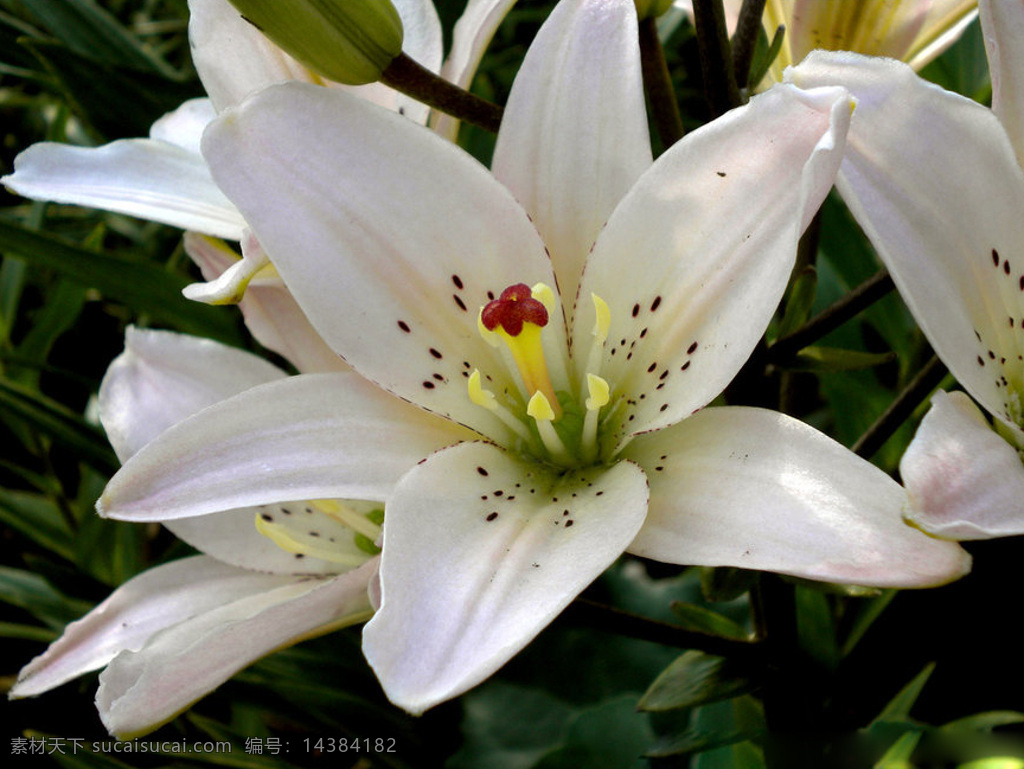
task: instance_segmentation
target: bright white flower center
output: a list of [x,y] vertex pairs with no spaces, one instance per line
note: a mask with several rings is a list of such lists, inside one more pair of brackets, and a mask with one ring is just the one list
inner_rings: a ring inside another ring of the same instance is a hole
[[608,305],[596,295],[592,295],[595,311],[595,322],[590,349],[586,358],[582,376],[572,392],[555,390],[549,371],[549,364],[544,345],[544,330],[557,299],[553,290],[543,283],[532,288],[520,283],[506,288],[499,297],[480,309],[478,326],[481,336],[493,346],[505,345],[521,386],[520,398],[510,397],[501,398],[483,386],[483,379],[479,370],[474,370],[468,381],[468,394],[473,403],[489,410],[507,426],[515,437],[516,448],[543,460],[563,467],[577,467],[594,463],[602,453],[601,439],[602,411],[610,402],[609,384],[599,376],[603,349],[610,323]]

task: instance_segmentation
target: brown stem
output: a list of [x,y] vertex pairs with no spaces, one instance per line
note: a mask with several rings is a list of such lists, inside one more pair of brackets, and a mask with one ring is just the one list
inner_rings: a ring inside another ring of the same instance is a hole
[[713,119],[742,103],[733,68],[722,0],[693,0],[694,21],[696,30],[706,98]]
[[873,456],[909,417],[921,402],[941,381],[948,371],[947,367],[934,355],[929,361],[875,422],[857,441],[851,449],[865,460]]
[[650,105],[653,121],[664,149],[668,149],[684,135],[684,129],[670,74],[658,33],[656,19],[648,17],[640,21],[639,35],[643,81]]
[[502,107],[479,97],[445,80],[417,63],[403,53],[394,59],[381,75],[381,82],[433,108],[494,133],[498,132],[503,112]]

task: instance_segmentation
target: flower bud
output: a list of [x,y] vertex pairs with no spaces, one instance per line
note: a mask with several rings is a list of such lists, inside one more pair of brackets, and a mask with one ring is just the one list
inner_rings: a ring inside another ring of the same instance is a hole
[[673,0],[635,0],[638,16],[641,20],[650,17],[656,18],[664,14],[673,5]]
[[390,0],[229,0],[242,16],[282,49],[310,69],[329,80],[350,85],[359,85],[377,81],[393,59],[401,53],[403,29],[400,17]]

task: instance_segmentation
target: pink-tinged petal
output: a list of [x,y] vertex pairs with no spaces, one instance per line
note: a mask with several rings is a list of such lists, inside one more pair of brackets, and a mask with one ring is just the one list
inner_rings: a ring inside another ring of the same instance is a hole
[[606,301],[611,311],[611,324],[600,375],[613,385],[612,397],[625,399],[620,436],[631,435],[677,422],[716,397],[736,374],[764,332],[781,299],[794,262],[798,238],[830,188],[841,157],[851,109],[850,95],[838,87],[805,92],[789,87],[777,87],[685,137],[657,160],[625,197],[598,238],[583,277],[573,339],[587,339],[595,321],[589,298],[592,292]]
[[564,472],[512,457],[491,444],[467,443],[438,453],[404,477],[388,502],[381,567],[382,605],[364,631],[364,652],[392,702],[417,714],[480,683],[520,650],[580,592],[622,553],[644,520],[648,493],[643,471],[628,461],[610,467]]
[[640,62],[635,1],[631,0],[568,0],[557,5],[529,48],[510,93],[494,153],[493,174],[509,188],[530,215],[551,254],[566,314],[571,310],[586,256],[613,209],[652,161]]
[[15,158],[15,172],[0,181],[15,193],[29,198],[91,207],[116,212],[230,239],[239,239],[245,224],[241,216],[215,184],[202,157],[180,146],[153,139],[126,139],[95,148],[78,147],[46,142],[33,145]]
[[338,499],[383,500],[406,470],[433,451],[475,434],[386,394],[353,373],[299,375],[259,386],[213,405],[165,431],[127,461],[110,482],[96,506],[101,515],[123,520],[163,521],[250,506],[289,502],[299,499]]
[[[424,128],[345,94],[295,83],[266,89],[210,125],[203,146],[217,180],[240,207],[292,293],[326,342],[360,373],[403,398],[489,434],[505,434],[491,412],[472,404],[467,395],[467,381],[474,368],[493,378],[495,392],[516,387],[498,351],[481,339],[477,323],[479,308],[513,284],[553,283],[552,267],[534,227],[508,191],[468,154]],[[559,316],[549,324],[556,336],[564,328]],[[296,126],[301,124],[303,141],[295,142]]]
[[254,573],[234,568],[207,557],[197,556],[157,566],[134,577],[115,590],[109,597],[81,619],[68,625],[61,637],[23,669],[10,693],[12,697],[34,696],[54,688],[87,672],[101,668],[123,650],[139,650],[159,630],[236,601],[294,583],[297,578]]
[[1018,162],[1024,167],[1024,4],[1016,0],[982,0],[979,4],[992,85],[992,108],[1004,126],[1017,153]]
[[365,620],[371,614],[366,587],[376,567],[376,558],[356,570],[329,580],[306,580],[242,598],[176,624],[151,637],[142,650],[121,652],[100,676],[97,704],[103,723],[111,733],[123,739],[141,735],[161,725],[259,658],[305,639]]
[[[264,280],[258,276],[250,284],[239,306],[249,330],[260,344],[284,357],[302,373],[345,371],[349,368],[334,351],[330,349],[314,329],[288,290],[280,279]],[[238,261],[238,255],[221,241],[194,233],[186,232],[183,241],[185,251],[198,266],[206,280],[214,280]],[[255,239],[243,238],[243,245],[252,240],[252,247],[259,247]]]
[[213,341],[166,331],[138,329],[132,327],[127,330],[124,351],[109,367],[99,390],[99,408],[101,422],[116,453],[123,462],[165,430],[202,409],[257,385],[283,378],[285,373],[257,356]]
[[187,101],[177,108],[158,119],[150,128],[150,138],[167,142],[183,148],[196,155],[201,155],[200,145],[202,134],[206,127],[216,116],[216,111],[208,98],[196,98]]
[[988,108],[919,79],[904,63],[847,54],[816,52],[787,74],[801,88],[839,82],[858,98],[837,187],[889,270],[901,294],[933,348],[965,388],[989,411],[1012,423],[1020,417],[1016,396],[1007,391],[1024,374],[1024,359],[1018,349],[1024,330],[1024,216],[1024,176],[1001,124]]
[[[441,71],[442,77],[463,89],[469,90],[474,76],[485,51],[498,27],[517,0],[468,0],[465,10],[456,23],[453,32],[451,49]],[[440,135],[454,142],[457,136],[460,121],[446,114],[435,112],[431,122],[433,128]]]
[[933,397],[931,410],[927,413],[900,463],[900,472],[910,498],[906,516],[908,521],[933,535],[954,540],[971,540],[1024,534],[1024,470],[1018,450],[995,432],[978,409],[965,394],[939,392]]
[[646,524],[629,551],[662,561],[689,565],[726,566],[778,572],[811,579],[868,586],[919,587],[947,583],[969,571],[970,557],[956,544],[933,539],[902,521],[907,499],[904,490],[887,475],[821,433],[794,419],[771,411],[741,407],[710,408],[665,431],[637,438],[623,453],[646,469],[651,486],[650,509]]

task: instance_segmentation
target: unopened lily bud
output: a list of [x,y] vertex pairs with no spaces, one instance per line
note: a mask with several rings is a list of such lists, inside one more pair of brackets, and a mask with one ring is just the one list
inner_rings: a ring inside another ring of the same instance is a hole
[[666,12],[673,5],[673,0],[635,0],[638,16],[641,19],[652,17],[657,18]]
[[350,85],[359,85],[377,81],[393,59],[401,53],[403,29],[400,17],[390,0],[229,0],[242,16],[287,53],[318,74],[333,81]]

